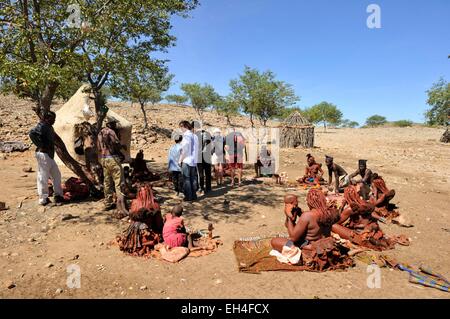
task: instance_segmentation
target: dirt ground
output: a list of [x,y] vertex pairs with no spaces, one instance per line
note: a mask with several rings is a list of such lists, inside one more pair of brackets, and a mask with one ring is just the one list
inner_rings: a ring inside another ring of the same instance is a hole
[[[284,233],[282,198],[287,191],[297,193],[301,199],[300,205],[306,209],[305,197],[306,191],[299,189],[293,191],[271,184],[270,180],[261,179],[259,183],[248,183],[240,188],[222,187],[195,203],[185,205],[185,219],[190,228],[205,229],[210,221],[215,227],[214,234],[224,242],[217,252],[200,258],[188,258],[177,264],[171,264],[153,259],[143,259],[124,255],[112,242],[117,234],[126,228],[126,222],[113,220],[108,212],[101,212],[102,202],[73,203],[60,207],[42,208],[37,204],[36,185],[36,172],[24,173],[22,168],[30,166],[36,171],[36,164],[31,150],[24,153],[0,154],[1,187],[0,200],[6,202],[10,209],[0,213],[0,298],[301,298],[449,298],[450,294],[408,283],[408,273],[382,268],[381,289],[367,288],[367,265],[357,261],[355,267],[343,272],[312,273],[308,272],[266,272],[258,275],[239,273],[232,249],[233,242],[239,238]],[[387,234],[406,234],[411,240],[410,247],[398,246],[387,254],[409,264],[424,264],[450,278],[450,218],[449,214],[450,182],[450,146],[438,142],[443,130],[429,128],[415,127],[411,128],[335,129],[324,133],[319,128],[316,137],[316,148],[312,150],[281,150],[281,171],[288,172],[291,180],[303,173],[306,153],[311,152],[322,162],[325,154],[330,155],[349,172],[356,170],[358,158],[367,158],[369,167],[384,177],[388,186],[395,189],[397,194],[393,201],[399,206],[401,214],[414,224],[414,228],[402,228],[396,225],[382,226]],[[146,158],[155,160],[150,164],[152,169],[164,171],[169,139],[160,139],[144,146]],[[174,120],[171,111],[158,108],[151,112],[151,122],[172,130],[180,114]],[[81,289],[67,288],[67,267],[74,264],[81,267]],[[157,196],[164,213],[177,201],[172,191],[156,187]],[[73,176],[66,168],[62,168],[63,180]],[[62,221],[62,215],[69,213],[78,218]],[[248,182],[254,176],[253,169],[245,171]],[[130,114],[125,106],[120,110],[137,122],[137,118]],[[133,155],[139,147],[138,140],[133,147]],[[28,123],[24,128],[29,129],[34,123]],[[2,129],[11,125],[4,121]],[[9,113],[2,107],[3,115]],[[14,132],[8,134],[10,140]],[[13,283],[15,288],[7,288]]]

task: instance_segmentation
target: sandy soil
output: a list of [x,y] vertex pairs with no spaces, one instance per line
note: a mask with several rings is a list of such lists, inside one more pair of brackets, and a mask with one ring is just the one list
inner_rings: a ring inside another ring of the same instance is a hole
[[[126,223],[110,218],[109,213],[101,212],[102,202],[73,203],[61,207],[43,208],[37,205],[35,173],[23,173],[22,168],[30,166],[37,170],[32,151],[0,156],[1,185],[0,201],[5,201],[11,209],[0,212],[0,298],[271,298],[448,298],[450,294],[408,283],[408,274],[383,268],[381,289],[368,289],[367,284],[367,265],[357,262],[355,267],[344,272],[311,273],[307,272],[286,273],[270,272],[257,275],[239,273],[232,249],[233,241],[243,237],[271,235],[284,232],[282,198],[287,189],[273,185],[267,180],[233,189],[226,187],[214,190],[213,194],[193,204],[185,205],[185,219],[191,228],[204,229],[211,221],[215,226],[215,233],[224,243],[216,253],[200,258],[188,258],[175,265],[152,259],[144,259],[126,256],[110,242],[126,227]],[[450,146],[438,142],[442,130],[416,127],[411,128],[348,129],[330,130],[325,134],[318,128],[315,149],[311,151],[321,162],[325,154],[333,155],[336,161],[350,172],[356,169],[358,158],[369,159],[368,166],[381,174],[397,194],[394,201],[400,208],[401,213],[414,224],[414,228],[401,228],[394,225],[382,227],[389,234],[405,234],[413,240],[410,247],[399,246],[387,254],[407,263],[423,263],[446,276],[450,277],[450,218],[449,214],[450,176],[449,164]],[[133,142],[133,155],[140,146],[145,149],[146,158],[154,158],[151,168],[162,171],[170,141],[159,135],[150,142],[140,142],[143,133]],[[182,116],[194,117],[190,110],[160,106],[150,110],[151,123],[171,130]],[[281,171],[287,171],[292,180],[303,172],[305,155],[312,150],[295,149],[281,151]],[[24,134],[14,129],[14,113],[5,108],[5,101],[2,105],[2,139],[7,134],[5,141]],[[79,264],[81,271],[81,289],[69,289],[66,285],[68,265]],[[155,188],[164,213],[178,200],[169,189]],[[136,123],[140,121],[138,109],[123,106],[114,108]],[[224,125],[224,120],[208,113],[207,120],[214,124]],[[299,189],[294,192],[299,195],[304,209],[306,191]],[[26,132],[33,124],[33,117],[28,117],[26,123],[22,123]],[[62,215],[69,213],[79,218],[62,222]],[[73,175],[62,167],[63,180]],[[254,173],[251,168],[245,172],[249,181]],[[7,289],[13,282],[16,288]],[[136,133],[141,129],[137,124]]]

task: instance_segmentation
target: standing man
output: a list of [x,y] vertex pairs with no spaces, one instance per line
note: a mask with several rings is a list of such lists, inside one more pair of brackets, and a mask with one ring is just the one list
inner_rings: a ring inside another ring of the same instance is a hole
[[[372,182],[373,178],[373,174],[371,170],[367,168],[367,160],[361,160],[363,159],[359,160],[358,170],[357,170],[349,176],[350,181],[354,184],[360,184],[361,188],[361,194],[364,199],[367,200],[369,199],[369,195]],[[353,179],[360,174],[361,179]]]
[[[99,154],[99,159],[103,169],[104,181],[105,209],[103,210],[108,211],[117,207],[118,213],[116,217],[120,219],[128,215],[128,212],[125,205],[124,195],[121,189],[122,184],[124,180],[124,175],[121,160],[123,157],[121,150],[125,146],[122,146],[116,132],[117,129],[116,120],[112,118],[108,118],[106,125],[99,133],[97,143]],[[114,188],[117,199],[117,205],[114,204],[113,200]]]
[[182,135],[176,135],[174,139],[175,140],[175,144],[171,146],[169,151],[168,168],[174,186],[175,192],[176,190],[178,196],[180,192],[183,192],[183,180],[181,170],[181,168],[179,164],[179,160],[181,155],[181,147]]
[[344,191],[344,188],[348,186],[350,183],[349,175],[347,173],[341,166],[335,163],[334,162],[333,157],[327,156],[326,154],[325,159],[325,161],[328,168],[328,173],[329,177],[328,184],[330,187],[332,184],[333,178],[333,174],[335,178],[335,185],[334,189],[336,195],[337,194]]
[[196,136],[192,132],[192,125],[187,121],[181,121],[178,127],[182,130],[183,134],[181,145],[181,155],[179,161],[184,181],[183,184],[184,201],[192,202],[197,199],[196,190],[197,185],[196,158],[196,154],[195,144]]
[[241,186],[243,172],[244,154],[245,152],[245,158],[247,158],[247,153],[244,136],[240,132],[236,132],[236,128],[233,128],[233,131],[227,135],[226,140],[226,145],[230,156],[229,160],[229,164],[231,171],[231,187],[234,187],[235,183],[235,174],[237,169],[238,181],[238,186]]
[[197,150],[196,156],[197,162],[197,167],[200,183],[200,189],[205,195],[211,191],[211,173],[212,169],[211,164],[211,155],[212,143],[211,145],[212,138],[210,133],[205,130],[201,128],[201,124],[197,121],[193,122],[194,133],[197,137],[199,146]]
[[55,203],[59,204],[64,202],[62,186],[61,185],[61,173],[54,159],[55,147],[54,148],[55,133],[53,128],[56,118],[56,114],[50,110],[44,116],[37,125],[30,131],[29,136],[36,148],[37,146],[35,155],[38,165],[37,182],[37,186],[39,198],[39,204],[45,206],[50,203],[48,187],[48,179],[51,178],[53,185],[55,194],[54,199]]

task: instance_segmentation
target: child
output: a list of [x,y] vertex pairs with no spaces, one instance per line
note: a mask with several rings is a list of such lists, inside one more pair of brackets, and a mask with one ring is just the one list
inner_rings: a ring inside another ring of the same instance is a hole
[[182,135],[176,135],[174,139],[176,143],[171,147],[169,151],[168,168],[174,187],[174,188],[177,193],[177,197],[183,190],[183,180],[180,166],[179,165],[179,161],[181,154],[181,147]]
[[183,208],[180,204],[173,207],[173,208],[170,214],[165,214],[165,221],[163,229],[163,237],[164,241],[170,248],[179,247],[186,247],[188,244],[188,238],[184,224],[183,218],[181,217],[183,212]]

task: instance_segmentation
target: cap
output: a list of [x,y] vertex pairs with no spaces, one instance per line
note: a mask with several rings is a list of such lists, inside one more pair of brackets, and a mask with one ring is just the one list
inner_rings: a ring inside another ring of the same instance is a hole
[[360,159],[359,161],[359,165],[366,165],[367,161],[368,160]]

